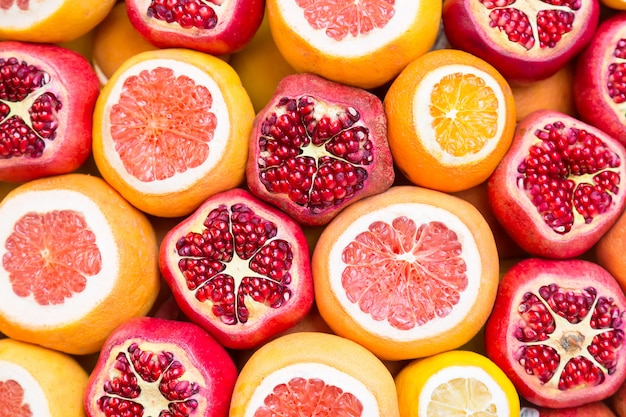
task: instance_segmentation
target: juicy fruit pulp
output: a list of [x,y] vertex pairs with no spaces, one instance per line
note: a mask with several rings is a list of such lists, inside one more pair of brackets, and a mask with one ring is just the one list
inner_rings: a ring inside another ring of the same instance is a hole
[[376,96],[363,90],[334,83],[310,74],[297,74],[285,77],[278,86],[272,99],[256,117],[250,139],[250,151],[247,170],[247,184],[253,194],[281,208],[302,224],[309,225],[324,225],[345,206],[366,196],[385,190],[393,183],[394,175],[391,156],[386,137],[387,127],[382,103]]
[[624,146],[603,132],[572,117],[556,112],[541,110],[532,113],[519,123],[516,130],[513,145],[489,180],[489,199],[494,212],[514,240],[529,253],[544,257],[564,258],[577,256],[590,249],[617,219],[624,207],[625,195],[622,185],[626,172]]
[[160,263],[162,272],[183,310],[191,319],[204,327],[223,344],[232,348],[251,348],[293,325],[308,312],[313,302],[313,294],[308,247],[303,231],[297,223],[273,207],[259,201],[245,190],[234,189],[211,197],[193,214],[168,232],[161,245]]
[[95,72],[88,61],[77,53],[58,46],[7,41],[0,43],[0,180],[20,182],[45,176],[68,173],[78,169],[89,157],[91,150],[91,116],[99,90],[99,86]]
[[190,323],[146,317],[131,320],[115,329],[107,340],[89,380],[88,388],[85,397],[85,409],[90,417],[123,415],[131,417],[150,416],[176,416],[183,417],[199,415],[209,417],[226,417],[229,403],[236,377],[235,365],[224,348],[199,327]]
[[[506,372],[516,386],[521,395],[537,405],[553,407],[570,407],[608,398],[626,379],[624,367],[624,310],[626,306],[626,297],[613,277],[598,265],[583,260],[546,260],[531,258],[521,261],[508,270],[502,278],[493,312],[485,326],[486,349],[488,356]],[[504,345],[492,342],[503,341]]]

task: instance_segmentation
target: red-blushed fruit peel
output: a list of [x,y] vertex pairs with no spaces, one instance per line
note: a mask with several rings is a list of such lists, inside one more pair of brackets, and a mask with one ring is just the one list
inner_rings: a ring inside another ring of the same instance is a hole
[[611,135],[626,145],[626,84],[624,80],[626,68],[626,12],[617,13],[603,21],[595,32],[591,41],[577,60],[573,84],[574,100],[577,110],[582,120],[597,127]]
[[126,0],[126,6],[129,19],[134,28],[145,38],[155,45],[161,48],[181,47],[197,50],[215,55],[225,55],[239,51],[251,40],[261,24],[265,9],[265,0],[239,0],[217,1],[191,0]]
[[546,78],[555,73],[578,54],[590,41],[598,24],[600,16],[600,3],[596,0],[583,1],[575,0],[552,1],[544,0],[534,2],[523,0],[502,1],[482,0],[445,0],[443,5],[442,20],[446,36],[452,47],[467,51],[485,60],[493,65],[511,82],[530,82]]
[[553,408],[540,407],[531,405],[524,407],[520,410],[520,417],[616,417],[609,406],[604,401],[596,401],[581,406],[575,407]]
[[381,99],[366,90],[330,81],[316,75],[304,73],[285,76],[278,85],[271,100],[256,116],[250,138],[249,155],[246,173],[247,184],[252,194],[280,208],[301,224],[309,226],[325,225],[346,206],[365,197],[385,191],[393,184],[395,176],[391,153],[387,139],[387,121]]
[[100,85],[94,69],[85,57],[74,51],[57,45],[11,41],[0,42],[0,181],[22,182],[46,176],[68,173],[77,170],[88,158],[91,152],[92,115]]
[[579,259],[555,260],[527,258],[514,265],[502,276],[493,310],[485,326],[485,347],[487,355],[507,374],[522,397],[536,405],[552,408],[575,407],[609,398],[626,380],[626,346],[624,340],[626,297],[612,275],[595,263]]
[[237,374],[235,364],[227,351],[202,328],[192,323],[148,317],[140,317],[128,321],[117,327],[111,334],[104,345],[94,369],[90,375],[85,395],[85,409],[89,417],[120,416],[130,417],[153,416],[181,416],[226,417]]
[[258,346],[275,335],[293,326],[309,312],[314,301],[309,248],[302,227],[287,215],[276,208],[260,200],[244,189],[236,188],[211,196],[194,212],[167,233],[160,246],[159,263],[162,274],[181,310],[189,320],[205,328],[223,345],[232,349],[248,349]]
[[562,259],[579,256],[591,248],[617,220],[626,203],[626,191],[624,185],[626,178],[626,151],[620,142],[606,133],[571,116],[550,110],[538,110],[528,115],[517,125],[512,145],[488,181],[488,196],[493,212],[508,233],[522,249],[534,256]]

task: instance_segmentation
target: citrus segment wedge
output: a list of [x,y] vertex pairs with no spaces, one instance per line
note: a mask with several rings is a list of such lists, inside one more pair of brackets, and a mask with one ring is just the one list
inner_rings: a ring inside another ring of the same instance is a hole
[[394,159],[400,171],[414,184],[446,192],[460,191],[478,185],[487,179],[511,144],[515,125],[515,104],[511,89],[507,82],[490,64],[465,52],[448,49],[441,49],[428,52],[412,61],[392,83],[385,96],[384,101],[389,127],[389,142]]
[[243,367],[236,382],[230,409],[230,417],[306,416],[317,417],[331,415],[373,417],[398,417],[398,407],[395,388],[392,376],[382,362],[366,349],[350,340],[332,334],[313,332],[297,332],[282,336],[263,345],[252,355]]
[[287,61],[299,72],[311,72],[334,81],[365,88],[373,88],[385,84],[398,74],[411,60],[428,51],[437,39],[442,7],[440,2],[419,0],[408,2],[396,2],[388,0],[353,2],[298,0],[267,0],[267,14],[272,34],[278,48]]
[[335,333],[358,342],[383,359],[400,360],[427,356],[455,348],[470,340],[484,324],[495,299],[499,270],[497,251],[494,238],[484,217],[468,202],[444,193],[414,186],[395,186],[385,192],[352,204],[339,214],[320,235],[313,254],[312,262],[316,302],[321,315]]
[[86,354],[98,351],[110,331],[118,324],[131,317],[143,315],[149,311],[157,296],[160,284],[157,261],[157,245],[154,230],[147,217],[127,202],[101,178],[84,174],[67,174],[28,182],[10,191],[0,205],[0,215],[4,219],[0,231],[0,331],[10,337],[72,354]]
[[473,416],[488,417],[511,417],[520,415],[520,401],[513,385],[504,373],[485,356],[471,351],[453,350],[413,361],[400,371],[395,379],[401,416],[440,417],[444,416],[465,417]]
[[94,114],[93,154],[95,162],[103,177],[131,203],[146,213],[162,217],[177,217],[189,214],[211,195],[243,183],[247,156],[248,139],[255,114],[251,101],[236,72],[221,59],[201,52],[179,49],[146,51],[136,54],[121,65],[105,85],[98,100]]

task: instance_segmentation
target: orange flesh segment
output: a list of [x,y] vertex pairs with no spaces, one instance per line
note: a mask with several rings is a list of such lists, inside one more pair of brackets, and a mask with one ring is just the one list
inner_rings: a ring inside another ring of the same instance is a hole
[[468,279],[466,273],[466,265],[462,257],[462,247],[456,234],[441,222],[432,222],[418,226],[414,221],[405,217],[398,217],[390,224],[381,221],[372,223],[367,231],[360,234],[344,249],[342,257],[347,266],[342,274],[342,284],[350,301],[358,304],[362,311],[370,314],[374,320],[387,320],[390,325],[398,329],[407,330],[427,323],[435,318],[447,316],[459,301],[461,292],[468,287]]
[[14,230],[5,243],[7,251],[3,259],[3,267],[11,274],[9,278],[14,292],[19,296],[26,297],[32,294],[39,305],[61,304],[76,293],[82,292],[86,288],[87,277],[98,274],[102,267],[101,253],[96,242],[95,234],[90,230],[86,221],[80,213],[69,210],[59,210],[41,214],[29,213],[23,216],[15,225]]
[[395,13],[394,0],[365,0],[358,2],[347,2],[343,0],[296,0],[297,5],[304,10],[305,20],[315,29],[324,29],[327,36],[339,42],[347,37],[356,37],[364,35],[377,28],[381,28],[387,25]]
[[150,71],[145,70],[125,80],[123,90],[118,103],[113,106],[110,114],[111,126],[110,133],[118,153],[127,171],[141,181],[148,182],[167,179],[201,165],[207,159],[209,152],[209,143],[212,139],[217,123],[217,116],[211,111],[212,99],[210,91],[204,86],[198,85],[188,76],[175,76],[174,71],[168,68],[158,67]]
[[478,380],[473,378],[457,378],[440,385],[434,390],[429,404],[427,413],[428,417],[494,417],[498,415],[496,407],[491,393],[485,384]]
[[473,74],[467,74],[453,73],[445,76],[434,86],[431,95],[430,113],[433,118],[433,127],[436,139],[443,150],[452,155],[459,157],[470,154],[478,153],[484,146],[486,142],[493,138],[497,132],[499,103],[495,94],[491,87],[487,86],[484,79]]
[[26,417],[30,417],[33,415],[29,405],[23,403],[24,397],[24,391],[21,385],[17,381],[9,379],[5,381],[0,381],[0,416]]
[[254,417],[299,417],[303,416],[318,417],[334,415],[349,417],[357,417],[362,415],[363,405],[355,395],[345,392],[341,388],[331,385],[327,385],[323,380],[316,378],[306,379],[297,376],[284,384],[280,384],[275,387],[272,393],[265,398],[265,405],[255,411]]

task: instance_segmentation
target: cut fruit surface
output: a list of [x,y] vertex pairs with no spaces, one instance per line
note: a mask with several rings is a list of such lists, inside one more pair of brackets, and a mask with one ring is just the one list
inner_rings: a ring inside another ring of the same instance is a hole
[[0,416],[13,417],[85,417],[83,406],[83,396],[88,380],[88,374],[72,356],[54,350],[8,338],[0,339]]
[[297,332],[282,336],[263,345],[251,356],[242,369],[236,382],[230,409],[230,417],[305,416],[315,417],[331,415],[373,417],[398,417],[398,406],[393,378],[383,363],[365,348],[347,339],[332,334],[312,332]]
[[0,214],[4,220],[0,230],[1,251],[0,280],[0,331],[13,338],[74,354],[85,354],[97,351],[110,331],[119,323],[131,317],[146,314],[156,298],[160,283],[157,264],[157,248],[154,230],[145,215],[130,205],[102,179],[84,174],[69,174],[27,182],[10,191],[0,204]]
[[77,2],[70,0],[4,0],[0,6],[0,40],[14,40],[41,43],[60,43],[74,40],[85,34],[95,27],[104,19],[115,4],[116,0],[89,0]]
[[162,217],[175,217],[187,215],[210,195],[235,187],[243,181],[247,156],[248,138],[254,117],[252,104],[235,71],[226,63],[218,58],[200,52],[178,49],[139,52],[128,60],[117,70],[103,89],[96,105],[94,117],[94,159],[103,177],[131,203],[146,213]]
[[508,417],[519,416],[520,408],[520,401],[513,385],[506,375],[492,362],[487,357],[471,351],[453,350],[422,359],[415,360],[402,369],[395,379],[398,395],[401,417],[417,416],[424,417],[440,417],[444,416],[467,417],[471,416],[492,417]]
[[466,201],[443,193],[414,186],[396,186],[385,192],[352,204],[339,214],[321,234],[313,253],[313,274],[317,305],[322,316],[334,332],[362,344],[383,359],[398,360],[427,356],[457,347],[470,340],[486,321],[495,297],[499,271],[497,251],[494,238],[485,219],[476,208]]
[[409,2],[378,1],[352,2],[297,0],[267,0],[267,13],[272,34],[280,51],[287,61],[299,72],[312,72],[331,80],[366,88],[378,87],[391,80],[413,59],[429,50],[436,40],[441,18],[441,3],[421,0]]
[[447,49],[442,49],[429,52],[417,58],[408,65],[392,83],[384,98],[385,110],[388,119],[389,143],[395,162],[401,172],[414,184],[442,191],[451,192],[467,189],[484,182],[493,171],[511,144],[515,125],[515,109],[513,95],[507,82],[490,64],[465,52]]

